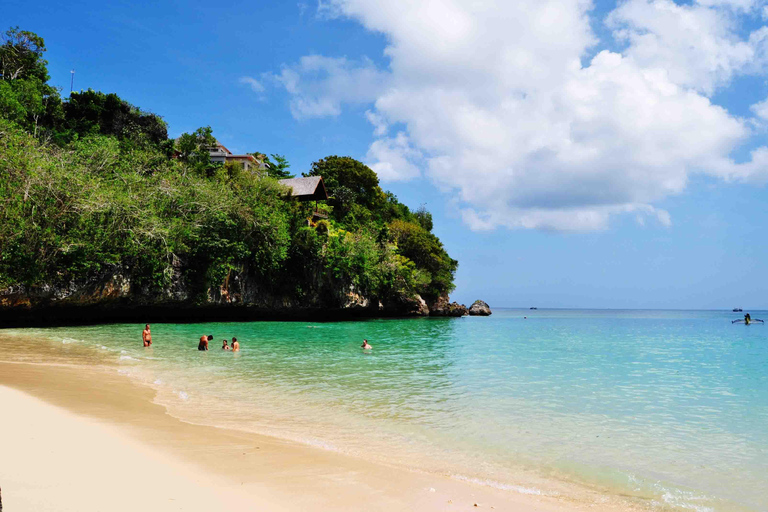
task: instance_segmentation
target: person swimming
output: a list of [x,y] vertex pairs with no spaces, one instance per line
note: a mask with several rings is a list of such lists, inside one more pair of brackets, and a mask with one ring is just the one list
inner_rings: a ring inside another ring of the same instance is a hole
[[207,351],[208,349],[208,340],[212,337],[207,337],[204,335],[200,337],[198,348],[199,351]]
[[369,350],[373,348],[370,344],[369,344],[367,339],[364,339],[364,341],[362,345],[361,344],[361,348],[365,350]]
[[240,350],[239,342],[238,342],[236,337],[233,337],[232,340],[232,346],[231,348],[233,352],[236,352]]
[[229,348],[228,342],[225,338],[224,340],[222,340],[223,345],[222,346],[222,350],[231,350],[230,346]]

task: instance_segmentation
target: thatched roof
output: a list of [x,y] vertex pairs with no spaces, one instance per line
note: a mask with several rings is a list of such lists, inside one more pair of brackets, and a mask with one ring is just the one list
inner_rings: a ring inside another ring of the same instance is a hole
[[300,201],[321,200],[327,200],[328,197],[322,177],[317,176],[315,177],[308,177],[285,179],[279,181],[280,184],[291,188],[293,197],[297,197]]

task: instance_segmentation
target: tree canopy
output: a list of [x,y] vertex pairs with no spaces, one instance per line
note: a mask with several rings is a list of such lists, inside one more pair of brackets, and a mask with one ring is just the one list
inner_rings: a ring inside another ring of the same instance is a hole
[[0,77],[4,80],[24,80],[32,78],[36,79],[43,83],[48,81],[49,77],[47,70],[47,61],[42,58],[46,48],[43,38],[32,32],[21,30],[16,27],[8,29],[2,36],[2,45],[0,45]]
[[292,178],[295,176],[289,172],[290,165],[285,156],[277,154],[272,154],[271,159],[266,155],[261,155],[256,152],[255,156],[260,157],[263,162],[266,166],[268,175],[276,179],[285,179]]
[[70,137],[75,134],[80,137],[97,134],[112,136],[121,139],[131,138],[136,143],[145,142],[157,145],[168,139],[166,123],[157,115],[145,112],[130,104],[113,93],[107,94],[90,90],[79,92],[72,92],[64,105],[64,120],[58,128],[63,132],[69,132]]

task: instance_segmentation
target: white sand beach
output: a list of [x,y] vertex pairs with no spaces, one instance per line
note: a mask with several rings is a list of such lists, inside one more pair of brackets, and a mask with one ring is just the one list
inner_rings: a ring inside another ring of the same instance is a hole
[[187,511],[246,510],[256,506],[264,510],[277,509],[259,496],[248,497],[238,490],[191,468],[146,446],[95,420],[79,416],[13,389],[0,386],[0,403],[3,411],[0,429],[0,474],[5,510],[20,511],[89,511],[182,510]]
[[532,496],[464,482],[447,477],[423,474],[389,467],[306,446],[257,435],[187,424],[167,415],[163,408],[151,402],[153,390],[139,386],[120,375],[85,368],[0,362],[0,481],[4,510],[14,512],[69,511],[175,511],[248,510],[291,511],[386,510],[453,511],[485,509],[548,512],[571,510],[619,510],[614,506],[561,497]]

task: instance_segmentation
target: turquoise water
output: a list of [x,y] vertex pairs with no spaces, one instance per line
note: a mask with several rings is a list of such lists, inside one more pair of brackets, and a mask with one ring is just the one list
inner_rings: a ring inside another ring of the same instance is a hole
[[[380,461],[453,476],[524,493],[559,494],[576,493],[588,501],[599,495],[620,496],[655,509],[704,510],[768,510],[768,325],[730,325],[738,313],[703,311],[496,310],[489,318],[383,320],[337,323],[268,322],[152,325],[154,346],[145,350],[140,343],[141,325],[105,325],[88,327],[14,330],[9,333],[44,337],[63,355],[84,360],[97,353],[124,373],[154,386],[170,413],[187,420],[269,434]],[[221,340],[237,336],[243,349],[239,354],[220,351]],[[195,350],[201,334],[216,336],[208,353]],[[359,348],[364,336],[375,348],[368,355]],[[751,311],[753,318],[768,318],[768,312]]]

